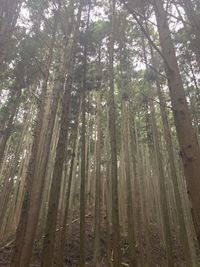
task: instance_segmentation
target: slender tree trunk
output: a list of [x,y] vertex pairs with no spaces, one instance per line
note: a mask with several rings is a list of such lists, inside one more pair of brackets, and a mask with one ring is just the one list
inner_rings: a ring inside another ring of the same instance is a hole
[[56,152],[54,168],[52,178],[50,193],[48,208],[47,220],[46,221],[45,234],[43,246],[41,263],[41,267],[45,267],[47,266],[51,267],[53,263],[55,242],[55,236],[57,216],[61,184],[61,180],[62,176],[63,166],[65,158],[65,152],[67,143],[68,133],[69,110],[71,89],[73,81],[75,60],[76,50],[79,33],[79,28],[81,16],[82,8],[82,4],[80,4],[77,16],[77,21],[75,26],[73,39],[72,42],[72,48],[69,61],[68,72],[67,78],[64,90],[64,94],[62,100],[62,104],[60,128],[57,146],[56,148]]
[[126,202],[127,206],[127,210],[128,230],[129,252],[130,266],[132,267],[136,267],[138,266],[136,257],[136,253],[135,230],[134,228],[135,224],[133,212],[133,205],[132,188],[131,175],[130,162],[129,147],[130,141],[130,137],[129,133],[130,133],[128,125],[129,124],[128,115],[128,104],[124,99],[122,102],[122,110],[123,130],[123,140],[124,152],[125,168],[126,182],[125,180],[126,186],[126,190],[127,198]]
[[115,25],[115,0],[111,1],[111,29],[109,47],[109,64],[108,68],[109,76],[109,95],[108,104],[109,112],[108,110],[109,124],[110,145],[111,157],[111,182],[112,186],[111,190],[112,198],[112,229],[113,241],[112,239],[113,245],[113,261],[114,267],[121,267],[121,259],[120,236],[119,214],[118,193],[118,176],[117,155],[117,151],[116,128],[115,110],[114,89],[114,70],[113,66],[114,60],[114,45],[115,37],[114,39]]
[[96,171],[95,190],[95,228],[94,235],[95,233],[94,250],[94,266],[96,267],[100,267],[101,256],[100,245],[100,196],[100,192],[101,182],[100,177],[101,179],[101,172],[100,174],[101,168],[101,91],[98,91],[97,94],[97,121],[97,132],[96,151]]
[[[16,231],[15,250],[14,255],[11,263],[11,267],[28,267],[29,263],[30,263],[32,250],[34,239],[34,234],[36,229],[36,225],[37,221],[35,221],[35,225],[30,222],[33,218],[29,216],[30,208],[34,207],[29,205],[31,205],[31,199],[32,201],[31,193],[33,189],[33,185],[36,171],[39,166],[38,158],[40,154],[40,146],[39,146],[42,135],[43,123],[44,123],[45,115],[46,98],[47,90],[47,85],[49,77],[49,71],[52,59],[52,53],[54,44],[54,40],[55,36],[53,36],[52,40],[52,44],[50,48],[48,57],[47,62],[48,68],[43,84],[41,96],[41,100],[37,115],[36,125],[35,130],[31,152],[31,155],[25,180],[25,192],[20,216],[20,220]],[[29,234],[27,240],[27,229],[31,231],[30,237]]]
[[[188,239],[186,225],[181,199],[180,191],[178,183],[178,177],[175,165],[175,160],[172,141],[167,115],[166,113],[165,102],[161,88],[159,81],[156,78],[156,87],[159,100],[160,104],[161,117],[163,126],[164,134],[166,145],[167,152],[168,154],[170,167],[171,175],[175,197],[177,208],[178,217],[180,228],[180,237],[183,241],[185,254],[187,256],[185,257],[188,266],[192,265],[191,260],[189,243]],[[152,65],[156,70],[156,66],[153,55],[152,54]]]
[[39,218],[40,210],[42,201],[42,197],[44,186],[45,178],[47,175],[47,169],[52,140],[55,121],[61,92],[64,86],[66,70],[66,60],[64,59],[66,51],[66,47],[63,48],[64,56],[62,53],[62,59],[60,63],[60,68],[56,74],[52,97],[52,103],[50,107],[50,113],[46,115],[48,116],[47,123],[47,127],[45,127],[43,135],[45,138],[41,140],[40,145],[42,148],[41,154],[38,156],[37,160],[39,163],[36,171],[34,176],[31,193],[30,207],[28,212],[29,216],[26,233],[26,245],[28,252],[24,253],[30,258],[30,255],[27,253],[31,253],[34,244],[34,240]]
[[162,51],[165,58],[165,62],[166,74],[167,74],[173,111],[175,124],[179,143],[180,147],[180,153],[183,163],[184,171],[186,179],[188,192],[192,207],[192,212],[197,238],[200,239],[200,211],[199,207],[200,201],[200,196],[199,192],[200,188],[200,151],[198,142],[196,134],[194,129],[192,125],[192,121],[190,112],[188,106],[182,82],[176,59],[175,51],[173,45],[167,20],[166,21],[167,16],[162,3],[160,0],[154,0],[154,6],[157,22],[161,45]]
[[72,181],[74,169],[74,160],[75,156],[76,144],[77,134],[76,134],[74,142],[73,149],[71,157],[69,173],[69,177],[67,189],[66,196],[66,205],[64,211],[64,216],[62,224],[61,236],[59,249],[58,256],[58,261],[57,266],[59,267],[63,267],[64,250],[66,241],[67,222],[69,210],[69,205],[72,185]]
[[[0,201],[1,205],[0,212],[0,226],[2,225],[3,225],[3,221],[6,213],[9,202],[9,200],[11,197],[13,187],[14,183],[14,177],[19,163],[19,159],[21,155],[24,139],[25,134],[29,125],[31,112],[31,107],[30,109],[26,115],[24,121],[24,125],[22,130],[21,135],[15,150],[15,156],[13,161],[14,161],[13,165],[11,166],[9,170],[8,175],[6,178],[6,182],[3,187],[3,189],[0,195]],[[1,227],[0,227],[0,231],[1,231]]]
[[86,123],[85,116],[85,88],[82,88],[83,91],[82,96],[82,117],[81,122],[82,120],[81,139],[81,177],[80,196],[80,267],[84,267],[85,265],[85,201],[86,203],[85,196],[85,181],[86,177],[85,172],[85,155],[85,134],[86,130],[85,123]]
[[171,232],[170,227],[170,221],[168,207],[167,191],[166,189],[167,181],[165,181],[165,174],[164,172],[162,159],[161,150],[159,142],[159,137],[157,129],[157,127],[155,119],[155,109],[154,104],[151,100],[150,104],[150,108],[152,119],[152,124],[154,139],[155,148],[157,164],[159,176],[158,179],[159,188],[160,192],[161,212],[163,223],[164,237],[166,245],[167,256],[168,264],[169,267],[174,267],[173,249],[173,245]]
[[58,143],[56,149],[56,155],[53,173],[51,185],[48,209],[47,219],[46,223],[42,257],[41,266],[52,266],[53,261],[53,257],[55,237],[56,220],[57,216],[59,197],[60,193],[61,181],[63,166],[64,160],[65,150],[68,134],[68,121],[69,105],[70,91],[72,83],[72,78],[71,74],[68,78],[62,101],[62,106],[61,125],[59,135]]
[[23,250],[25,234],[27,223],[28,216],[27,215],[30,205],[30,196],[32,184],[32,178],[34,177],[34,173],[36,168],[36,158],[37,154],[40,135],[42,127],[43,118],[46,92],[46,86],[44,86],[42,91],[41,102],[41,106],[38,112],[37,118],[37,122],[35,130],[33,143],[31,152],[31,156],[27,172],[25,188],[25,193],[22,206],[20,218],[16,234],[15,246],[15,250],[13,258],[11,263],[11,267],[25,267],[27,266],[21,264],[22,261]]
[[91,4],[89,0],[88,7],[88,12],[86,25],[85,38],[84,50],[83,65],[83,72],[82,93],[82,115],[81,122],[82,120],[81,139],[81,175],[80,196],[80,267],[84,267],[85,265],[85,213],[86,195],[85,197],[86,189],[86,135],[86,94],[87,68],[87,64],[88,42],[88,33],[90,18],[90,12]]

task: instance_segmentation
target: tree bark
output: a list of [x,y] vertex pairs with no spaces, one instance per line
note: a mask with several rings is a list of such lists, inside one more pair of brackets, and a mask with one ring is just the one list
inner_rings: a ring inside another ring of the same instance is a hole
[[174,118],[177,134],[178,139],[180,147],[180,155],[182,159],[187,186],[190,201],[191,201],[193,219],[195,227],[197,237],[200,241],[200,211],[199,207],[200,203],[200,196],[199,192],[200,188],[200,151],[198,142],[196,134],[194,129],[192,125],[192,121],[190,111],[188,107],[184,90],[177,62],[174,48],[167,20],[166,19],[166,13],[163,6],[162,2],[159,0],[154,0],[154,6],[157,22],[160,39],[161,48],[167,64],[165,64],[166,71],[170,93],[173,111]]
[[128,231],[129,252],[130,266],[135,267],[139,266],[138,265],[136,257],[136,250],[135,229],[135,223],[133,211],[133,206],[132,187],[131,176],[130,159],[129,150],[130,138],[128,108],[128,103],[124,100],[122,100],[122,110],[123,130],[123,136],[124,156],[125,163],[126,189],[127,198],[126,202],[127,210]]
[[112,229],[113,241],[112,239],[113,245],[113,261],[114,267],[121,267],[121,259],[120,236],[119,212],[118,193],[118,176],[117,155],[117,151],[116,128],[115,110],[114,89],[114,70],[113,66],[114,60],[114,44],[115,40],[114,36],[115,28],[115,4],[116,6],[115,0],[111,1],[111,29],[109,47],[109,64],[108,68],[109,78],[109,88],[108,109],[109,129],[110,141],[111,163],[111,182],[112,186],[111,190],[112,198]]
[[32,208],[39,207],[35,202],[34,207],[31,203],[32,199],[32,194],[33,188],[36,189],[34,185],[36,177],[36,171],[39,166],[39,157],[41,152],[40,141],[41,139],[45,116],[46,98],[49,75],[49,71],[52,59],[52,55],[55,35],[54,37],[53,35],[52,42],[47,60],[47,72],[43,82],[40,105],[38,109],[36,123],[31,152],[31,156],[29,161],[27,173],[25,180],[25,192],[18,225],[16,233],[15,250],[13,258],[11,263],[11,267],[28,267],[30,262],[31,258],[32,249],[34,241],[34,235],[36,230],[37,224],[37,220],[35,220],[35,223],[32,223],[33,218],[35,219],[38,217],[31,217]]
[[90,19],[90,2],[89,0],[88,8],[88,12],[86,24],[85,39],[83,55],[83,71],[82,92],[82,115],[81,120],[82,124],[81,135],[81,176],[80,195],[80,267],[84,267],[85,265],[85,220],[86,188],[86,94],[87,68],[87,64],[88,42],[88,30]]
[[97,119],[96,117],[97,123],[97,132],[96,151],[96,172],[95,191],[95,228],[94,235],[95,233],[94,250],[94,266],[96,267],[100,267],[101,256],[100,247],[100,198],[101,200],[100,195],[101,189],[100,191],[101,183],[100,179],[101,177],[101,92],[99,87],[99,91],[97,93]]
[[76,51],[77,43],[79,35],[79,28],[81,16],[82,9],[82,5],[80,4],[77,16],[77,20],[74,31],[74,34],[72,42],[72,47],[70,57],[68,69],[68,73],[66,82],[64,90],[64,94],[62,100],[62,104],[60,128],[57,146],[56,149],[56,154],[55,161],[52,178],[50,193],[48,208],[47,220],[46,221],[45,234],[43,246],[41,263],[41,267],[52,266],[53,262],[55,242],[56,225],[57,215],[59,200],[61,184],[62,174],[65,157],[65,152],[67,143],[68,135],[69,113],[70,97],[71,89],[73,81],[75,60]]

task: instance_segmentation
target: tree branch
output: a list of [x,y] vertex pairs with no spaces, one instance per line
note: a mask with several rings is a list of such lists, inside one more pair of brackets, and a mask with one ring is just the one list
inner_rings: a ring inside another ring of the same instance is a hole
[[168,70],[172,71],[171,68],[168,63],[165,57],[161,51],[155,44],[154,42],[149,35],[145,29],[145,28],[142,24],[138,17],[137,16],[137,15],[138,14],[140,16],[138,13],[137,14],[136,13],[134,9],[131,9],[129,5],[124,1],[126,0],[120,0],[121,3],[124,4],[124,5],[130,14],[132,14],[133,17],[136,21],[140,27],[141,31],[143,32],[145,36],[152,45],[152,46],[159,54],[162,58],[168,69]]
[[142,92],[139,93],[145,97],[145,98],[157,103],[160,105],[172,110],[174,109],[172,107],[165,104],[166,103],[162,103],[159,101],[155,100],[155,99],[150,97],[146,95]]

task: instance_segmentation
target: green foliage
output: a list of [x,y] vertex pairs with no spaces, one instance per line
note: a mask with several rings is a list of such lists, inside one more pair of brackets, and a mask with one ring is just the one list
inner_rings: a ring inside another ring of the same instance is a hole
[[90,37],[91,39],[89,40],[95,43],[99,43],[102,42],[103,39],[108,36],[109,32],[109,22],[101,20],[99,20],[95,22],[90,25],[89,34],[90,32]]

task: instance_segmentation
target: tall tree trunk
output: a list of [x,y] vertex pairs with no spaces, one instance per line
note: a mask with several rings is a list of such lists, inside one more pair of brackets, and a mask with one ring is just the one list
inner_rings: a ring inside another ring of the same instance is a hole
[[[161,149],[159,140],[159,136],[156,123],[155,109],[153,101],[150,100],[149,104],[150,108],[150,123],[152,131],[153,145],[153,151],[156,159],[155,162],[155,166],[157,167],[158,171],[158,181],[159,197],[159,201],[161,209],[162,222],[164,237],[164,242],[165,240],[167,259],[168,265],[172,267],[174,266],[173,249],[173,244],[171,235],[170,222],[169,211],[168,207],[169,205],[167,195],[166,184],[167,186],[166,176],[164,172],[163,164],[162,159]],[[144,38],[143,40],[143,45],[144,59],[146,67],[146,70],[148,70],[148,61],[146,53]],[[152,90],[150,82],[147,82],[150,94],[151,96]],[[148,29],[146,21],[145,20],[145,28],[148,33]]]
[[61,62],[59,62],[60,65],[55,76],[54,86],[52,94],[52,103],[50,107],[50,112],[47,116],[47,126],[43,129],[44,131],[41,137],[40,144],[40,148],[42,148],[41,153],[37,156],[37,160],[39,163],[35,172],[31,191],[30,202],[31,203],[29,208],[28,215],[29,216],[27,225],[26,234],[26,247],[24,247],[24,253],[29,260],[30,258],[30,254],[32,250],[34,244],[34,240],[39,218],[40,211],[44,186],[45,178],[47,175],[47,169],[53,133],[56,117],[60,96],[64,86],[66,71],[66,67],[67,63],[65,58],[66,56],[67,45],[65,43],[63,50],[61,53]]
[[69,111],[70,99],[71,89],[73,81],[75,60],[77,43],[79,35],[79,28],[81,16],[82,8],[82,4],[80,4],[77,16],[77,21],[75,25],[74,34],[72,42],[72,45],[68,69],[67,79],[65,84],[64,93],[62,100],[62,104],[60,128],[57,146],[56,151],[55,161],[52,178],[49,200],[47,217],[45,231],[44,241],[43,246],[41,263],[41,267],[52,266],[53,262],[55,241],[55,237],[57,216],[61,184],[63,167],[64,162],[65,158],[65,152],[67,143],[68,133]]
[[[181,196],[179,187],[178,182],[178,177],[175,165],[175,160],[172,141],[169,124],[168,121],[165,104],[165,101],[158,78],[156,78],[156,87],[159,100],[160,104],[160,109],[162,122],[163,126],[164,134],[169,161],[171,174],[171,178],[172,180],[175,197],[177,208],[178,217],[180,228],[180,237],[183,242],[184,250],[186,256],[185,258],[188,266],[192,265],[191,261],[190,250],[187,232],[183,209],[181,200]],[[156,69],[156,65],[153,54],[153,52],[151,49],[152,59],[152,64],[155,69]]]
[[128,110],[128,103],[124,100],[122,100],[122,110],[123,130],[123,137],[124,155],[125,165],[126,187],[127,201],[126,199],[127,211],[128,231],[129,252],[130,266],[134,267],[138,266],[136,257],[136,253],[135,228],[135,224],[133,210],[133,204],[132,189],[131,174],[129,149],[130,139],[129,123]]
[[3,189],[0,195],[0,201],[1,205],[0,212],[0,232],[1,230],[1,226],[3,225],[3,221],[8,207],[9,201],[9,200],[11,197],[13,187],[14,183],[14,178],[22,151],[23,147],[24,139],[26,133],[30,122],[30,116],[32,115],[31,111],[31,107],[25,116],[23,128],[22,129],[21,135],[18,141],[18,143],[15,150],[15,155],[13,161],[13,163],[9,170],[8,175],[6,178],[5,184],[3,185]]
[[115,110],[114,89],[114,70],[113,66],[114,60],[114,44],[115,40],[114,36],[115,30],[115,4],[116,6],[115,0],[112,0],[111,5],[111,29],[109,45],[109,64],[108,68],[109,78],[109,88],[108,109],[109,129],[110,141],[111,163],[111,182],[112,186],[111,190],[112,198],[112,233],[113,241],[112,239],[113,245],[114,267],[121,267],[121,259],[120,236],[119,214],[118,195],[118,176],[117,155],[117,151],[116,128]]
[[167,255],[168,267],[174,267],[173,249],[173,245],[171,232],[170,227],[170,221],[168,207],[167,190],[166,186],[168,182],[168,181],[165,180],[165,175],[164,171],[162,158],[160,145],[159,142],[159,137],[157,129],[157,127],[155,119],[155,109],[154,104],[151,100],[150,104],[150,108],[152,121],[152,126],[154,138],[154,143],[155,147],[156,157],[157,164],[159,177],[158,178],[158,183],[160,192],[161,212],[163,223],[164,239],[165,239]]
[[13,258],[11,263],[11,267],[25,267],[27,266],[22,264],[22,263],[24,259],[23,257],[23,253],[24,241],[27,223],[28,216],[27,215],[30,205],[30,196],[32,184],[32,178],[34,177],[34,173],[36,169],[36,160],[37,154],[40,135],[42,127],[44,111],[45,102],[46,90],[46,86],[44,86],[42,90],[41,102],[41,106],[38,112],[36,125],[35,130],[33,143],[31,152],[31,156],[27,172],[25,188],[25,194],[23,199],[23,203],[21,211],[20,219],[17,230],[16,235],[15,246],[15,250]]
[[96,166],[95,189],[95,228],[94,235],[95,233],[94,250],[94,266],[96,267],[100,267],[101,256],[100,247],[100,198],[101,200],[100,195],[101,189],[100,191],[101,183],[100,179],[101,177],[101,128],[101,92],[99,87],[99,91],[97,93],[97,119],[96,117],[97,123],[97,132],[96,151]]
[[85,134],[86,130],[85,123],[86,123],[85,116],[85,87],[83,87],[82,90],[83,90],[82,95],[82,116],[81,120],[82,124],[81,135],[81,177],[80,196],[80,267],[84,267],[85,265],[85,201],[86,203],[85,196],[85,182],[86,176],[85,171],[86,173],[85,166],[86,161],[85,159],[86,155],[85,154]]
[[83,64],[83,71],[82,92],[82,116],[81,120],[82,124],[81,135],[81,175],[80,196],[80,267],[84,267],[85,265],[85,211],[86,195],[85,197],[86,189],[86,96],[87,68],[87,64],[88,42],[88,33],[90,18],[90,12],[91,4],[89,0],[88,7],[88,12],[86,24],[85,39],[84,47]]
[[[73,148],[71,158],[69,172],[69,178],[68,182],[66,195],[65,202],[66,203],[64,211],[64,217],[63,217],[61,233],[60,244],[58,254],[58,259],[57,266],[59,267],[63,267],[64,252],[66,241],[67,223],[68,216],[69,210],[70,199],[72,186],[72,180],[75,167],[74,165],[76,153],[77,140],[78,136],[78,129],[77,130],[76,128],[75,132]],[[77,128],[78,128],[78,121],[77,123]]]
[[[28,267],[31,259],[32,248],[34,240],[34,236],[35,230],[37,225],[32,225],[32,221],[30,221],[34,218],[29,216],[30,207],[32,198],[31,199],[31,194],[33,187],[32,187],[35,179],[36,171],[39,165],[39,161],[37,160],[41,152],[40,147],[40,142],[42,135],[43,125],[45,117],[46,97],[47,91],[47,87],[49,76],[49,71],[52,59],[52,55],[55,38],[55,31],[52,39],[52,43],[49,50],[49,54],[47,60],[47,72],[43,82],[40,105],[38,109],[35,129],[32,147],[31,152],[31,156],[29,162],[27,173],[25,180],[25,192],[22,205],[20,217],[16,233],[15,250],[13,258],[11,263],[11,267]],[[31,230],[31,235],[27,237],[27,229]],[[37,223],[35,220],[35,224]]]
[[186,179],[188,192],[192,207],[192,213],[197,237],[200,241],[200,211],[199,207],[200,201],[200,196],[199,192],[200,188],[200,151],[198,142],[196,134],[194,129],[192,125],[192,121],[190,111],[188,107],[184,90],[178,66],[171,36],[167,20],[167,16],[162,3],[160,0],[154,0],[154,7],[156,16],[162,51],[165,59],[165,65],[168,81],[173,111],[175,124],[179,143],[180,147],[180,153],[183,163],[184,171]]

